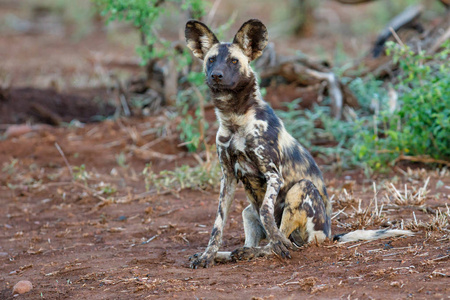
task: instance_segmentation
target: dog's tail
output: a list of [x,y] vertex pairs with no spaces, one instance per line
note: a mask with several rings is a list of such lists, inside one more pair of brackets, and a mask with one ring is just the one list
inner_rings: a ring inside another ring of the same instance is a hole
[[390,237],[395,237],[404,235],[411,236],[415,234],[409,230],[389,229],[384,229],[382,230],[357,230],[347,233],[343,234],[335,235],[333,239],[334,241],[345,242],[349,242],[363,240],[375,240],[382,239]]

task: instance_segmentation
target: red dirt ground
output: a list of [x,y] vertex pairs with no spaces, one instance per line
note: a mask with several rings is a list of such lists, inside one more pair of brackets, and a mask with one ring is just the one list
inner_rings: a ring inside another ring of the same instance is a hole
[[[351,194],[348,208],[333,219],[332,230],[335,235],[359,227],[355,209],[359,206],[353,199],[362,199],[361,208],[368,207],[374,196],[372,185],[373,179],[378,184],[378,205],[385,204],[381,220],[375,220],[366,228],[400,227],[402,222],[406,226],[417,227],[415,236],[390,239],[365,243],[311,245],[293,253],[290,260],[267,258],[217,265],[211,268],[194,270],[189,268],[189,256],[205,249],[215,215],[218,195],[217,190],[146,193],[143,171],[149,161],[156,172],[185,164],[196,165],[196,159],[177,146],[180,142],[175,131],[176,124],[165,116],[110,120],[94,123],[56,127],[44,126],[28,128],[29,133],[6,137],[2,135],[10,128],[4,123],[43,122],[26,116],[18,118],[9,104],[0,98],[0,175],[0,299],[294,299],[303,298],[326,299],[448,299],[450,295],[450,238],[448,224],[441,230],[423,224],[432,222],[436,210],[448,212],[445,205],[450,203],[450,177],[448,171],[422,170],[416,169],[407,173],[398,169],[387,176],[366,179],[360,170],[346,171],[343,175],[325,171],[326,182],[335,201],[334,211],[338,212],[346,204],[342,197],[345,188]],[[6,75],[12,82],[12,93],[29,91],[47,101],[45,107],[59,99],[69,107],[76,101],[83,103],[92,95],[91,86],[77,92],[68,84],[75,79],[103,80],[101,76],[114,68],[136,74],[135,56],[133,47],[109,41],[103,32],[96,31],[76,44],[67,37],[37,34],[0,34],[0,80]],[[404,183],[417,188],[422,187],[429,176],[428,193],[423,207],[403,205],[397,206],[386,200],[384,186],[391,182],[402,189]],[[244,243],[241,212],[246,205],[245,193],[240,186],[225,231],[223,249],[232,250]],[[67,122],[76,114],[76,119],[87,122],[100,111],[97,106],[89,106],[89,115],[71,110],[65,114],[57,112]],[[31,292],[16,297],[12,296],[12,288],[19,280],[30,280],[34,286]],[[17,4],[13,1],[0,5],[0,16],[17,12]],[[73,171],[79,175],[87,174],[90,178],[74,180],[56,144],[60,147]],[[166,138],[160,139],[156,132],[165,132]],[[274,91],[274,99],[286,100]],[[413,212],[420,226],[411,225],[414,219]],[[75,168],[85,164],[85,173]],[[315,44],[311,41],[302,40],[302,44]],[[116,189],[110,194],[98,192]],[[373,204],[367,215],[373,213]]]
[[[89,299],[172,298],[234,299],[258,297],[262,298],[287,299],[302,297],[325,298],[402,298],[445,299],[450,293],[448,282],[450,245],[448,233],[432,231],[427,235],[423,229],[413,237],[390,239],[365,243],[312,245],[293,253],[291,260],[265,259],[218,265],[208,269],[190,270],[188,256],[203,250],[207,242],[215,213],[218,193],[214,191],[196,191],[184,190],[177,194],[152,195],[140,197],[133,197],[145,191],[144,180],[140,173],[147,161],[133,155],[130,146],[133,142],[125,128],[132,128],[141,133],[158,122],[151,118],[143,120],[124,120],[120,123],[111,121],[88,125],[84,128],[50,128],[0,142],[0,161],[4,162],[0,178],[1,233],[0,240],[0,299],[12,299],[12,286],[21,279],[31,280],[35,288],[28,294],[21,295],[20,299],[57,299],[66,298]],[[330,194],[340,195],[343,188],[352,189],[354,197],[363,199],[362,207],[366,207],[373,196],[371,183],[353,171],[342,175],[326,174]],[[231,250],[244,243],[240,213],[247,201],[240,187],[226,228],[223,248]],[[420,176],[431,176],[427,207],[445,209],[442,204],[448,202],[449,175],[440,178],[435,171],[428,171]],[[393,223],[402,219],[407,223],[411,220],[413,210],[419,220],[427,221],[432,217],[414,207],[391,207],[385,210],[386,219]],[[55,142],[60,145],[71,166],[85,165],[90,176],[87,189],[81,180],[73,183],[62,157],[55,146]],[[91,194],[102,181],[117,187],[117,192],[108,200]],[[341,215],[333,225],[333,233],[346,232],[339,224],[354,222]],[[175,152],[167,144],[156,147],[160,153],[184,155],[181,151]],[[118,166],[115,156],[121,153],[126,153],[127,167]],[[164,169],[168,163],[160,159],[153,159],[155,169]],[[155,139],[150,135],[142,138],[144,143]],[[171,165],[185,163],[186,159],[178,159]],[[437,180],[442,180],[444,185],[436,189]],[[351,177],[353,181],[345,180],[343,175]],[[424,183],[419,179],[417,186]]]

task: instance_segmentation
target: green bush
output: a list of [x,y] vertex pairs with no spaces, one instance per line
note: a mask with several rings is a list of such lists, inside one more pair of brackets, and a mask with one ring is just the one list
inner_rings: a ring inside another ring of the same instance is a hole
[[151,59],[157,57],[164,57],[168,55],[174,54],[175,51],[171,45],[171,42],[163,39],[157,35],[157,31],[159,24],[158,22],[162,14],[168,11],[174,10],[174,6],[181,11],[185,11],[189,10],[193,18],[199,18],[205,13],[204,8],[205,0],[168,0],[164,1],[158,0],[93,0],[99,8],[102,16],[106,16],[108,22],[116,20],[130,23],[140,31],[142,45],[137,47],[137,51],[145,63]]
[[394,63],[398,63],[400,72],[395,88],[398,93],[398,109],[391,113],[387,110],[382,110],[379,115],[375,115],[371,121],[360,124],[353,150],[359,159],[372,169],[381,170],[391,165],[400,155],[425,156],[437,159],[450,160],[450,66],[449,62],[450,44],[448,40],[444,45],[444,50],[432,56],[428,55],[423,51],[416,53],[406,46],[401,46],[392,42],[387,45],[387,55],[392,55]]
[[[173,42],[162,39],[158,34],[157,30],[160,26],[160,18],[165,12],[182,11],[189,11],[191,18],[200,18],[205,12],[204,8],[206,1],[202,0],[171,0],[167,1],[155,0],[94,0],[100,9],[102,15],[107,17],[108,22],[114,20],[128,22],[137,28],[140,32],[142,44],[137,46],[136,50],[142,59],[143,65],[155,58],[165,58],[173,60],[178,71],[192,63],[192,57],[189,50],[186,48],[181,52],[173,47]],[[180,131],[180,139],[184,141],[189,151],[196,151],[203,139],[202,133],[207,129],[207,125],[203,117],[203,107],[199,107],[198,98],[200,96],[204,98],[204,90],[185,88],[178,92],[176,104],[178,112],[181,116],[181,122],[178,127]],[[182,77],[179,83],[184,86],[198,84],[200,81],[203,86],[204,75],[196,72],[190,72],[186,77]],[[196,107],[196,120],[188,113],[188,109],[192,107]],[[200,91],[201,95],[197,95]]]
[[[427,55],[424,50],[416,53],[409,48],[388,42],[387,51],[399,68],[394,88],[398,97],[396,111],[389,107],[389,94],[382,81],[370,77],[365,80],[357,78],[347,83],[357,97],[361,107],[356,113],[356,117],[346,121],[336,120],[330,117],[329,108],[325,106],[317,106],[310,110],[297,110],[299,100],[287,104],[287,111],[278,111],[279,116],[284,120],[286,129],[306,147],[314,153],[324,157],[334,170],[344,169],[358,166],[365,167],[366,174],[376,171],[387,171],[400,155],[415,156],[424,156],[444,160],[450,160],[450,64],[448,63],[450,51],[450,40],[443,45],[444,50],[432,56]],[[313,141],[321,141],[325,146],[314,145]],[[373,105],[378,106],[374,110]]]

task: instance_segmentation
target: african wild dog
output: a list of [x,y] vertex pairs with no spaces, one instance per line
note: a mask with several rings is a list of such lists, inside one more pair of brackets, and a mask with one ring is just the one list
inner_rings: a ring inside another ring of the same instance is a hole
[[[217,215],[206,251],[191,257],[191,268],[206,267],[218,261],[227,261],[237,259],[246,259],[273,254],[285,258],[290,258],[289,250],[312,241],[321,242],[331,237],[331,205],[321,172],[309,152],[286,131],[283,124],[268,104],[262,99],[254,72],[250,66],[250,62],[260,56],[268,41],[267,29],[259,20],[253,19],[244,23],[236,34],[232,43],[220,43],[207,26],[198,21],[189,21],[186,25],[185,33],[188,46],[195,56],[205,61],[203,65],[206,76],[206,82],[210,89],[220,127],[216,136],[217,150],[223,174]],[[218,252],[222,242],[223,229],[234,195],[237,184],[240,179],[243,183],[250,205],[242,211],[245,235],[245,245],[232,252]],[[345,241],[352,240],[380,238],[407,233],[406,231],[359,231],[336,237]],[[257,247],[262,239],[266,239],[270,242],[264,247]]]

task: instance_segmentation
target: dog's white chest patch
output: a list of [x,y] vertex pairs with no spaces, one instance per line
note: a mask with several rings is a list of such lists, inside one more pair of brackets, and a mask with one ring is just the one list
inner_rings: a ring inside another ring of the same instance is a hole
[[232,141],[232,143],[234,147],[237,151],[243,152],[245,151],[246,143],[246,139],[242,136],[238,135],[234,135]]
[[239,134],[234,134],[232,137],[228,147],[227,148],[227,155],[230,160],[231,158],[231,165],[233,169],[236,176],[239,177],[244,177],[250,175],[255,175],[259,173],[257,167],[246,154],[249,149],[246,143],[246,138]]

